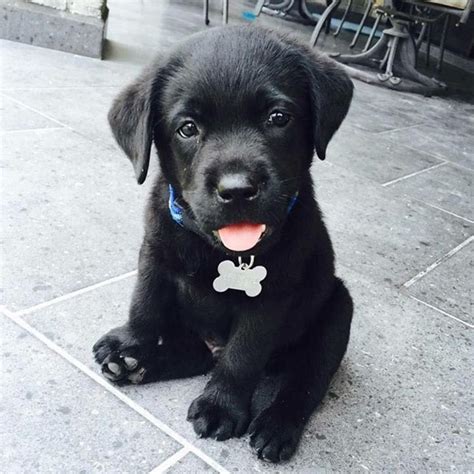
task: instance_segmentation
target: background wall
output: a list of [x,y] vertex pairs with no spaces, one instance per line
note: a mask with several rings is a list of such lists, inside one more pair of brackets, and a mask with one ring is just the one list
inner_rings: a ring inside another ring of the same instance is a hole
[[32,3],[49,7],[59,10],[81,15],[90,16],[103,19],[107,9],[106,4],[106,0],[25,0],[29,3]]

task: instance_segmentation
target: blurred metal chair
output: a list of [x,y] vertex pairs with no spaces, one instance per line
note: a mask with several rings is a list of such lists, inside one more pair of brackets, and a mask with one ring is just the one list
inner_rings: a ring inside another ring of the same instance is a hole
[[[473,0],[427,0],[423,1],[415,0],[403,0],[411,6],[411,11],[416,8],[421,9],[428,18],[427,21],[421,22],[422,27],[418,36],[415,42],[417,53],[423,42],[426,41],[426,54],[425,58],[426,64],[429,67],[432,38],[431,39],[432,25],[437,21],[444,20],[440,41],[438,61],[437,60],[436,69],[439,73],[442,69],[447,36],[453,17],[458,17],[455,26],[466,23],[474,6]],[[436,17],[433,22],[431,12],[440,14]]]
[[341,0],[327,0],[327,6],[318,20],[310,39],[310,46],[313,47],[315,46],[318,40],[323,28],[326,27],[326,34],[328,34],[330,29],[330,24],[333,12],[337,9],[341,2]]
[[350,11],[352,6],[353,0],[349,0],[347,4],[342,17],[339,25],[334,34],[335,37],[337,37],[340,33],[347,17],[347,16]]
[[296,0],[258,0],[255,7],[253,12],[255,17],[257,17],[264,11],[268,14],[275,16],[284,16],[290,11],[294,4]]
[[[349,66],[348,71],[352,76],[367,82],[407,91],[418,92],[427,95],[441,92],[446,89],[446,85],[440,81],[420,73],[416,68],[418,51],[425,34],[429,35],[431,25],[438,21],[444,20],[437,69],[441,69],[444,53],[446,38],[451,16],[458,16],[458,24],[467,22],[469,15],[472,10],[473,0],[402,0],[397,8],[390,0],[385,0],[383,5],[378,8],[378,13],[386,17],[392,26],[384,30],[381,37],[374,46],[364,52],[354,55],[331,55],[340,62],[346,64],[356,64],[379,69],[375,75]],[[415,39],[412,30],[414,24],[422,25],[420,35]],[[412,5],[416,7],[407,11],[402,11],[399,6]],[[438,12],[437,16],[427,15],[426,9]],[[428,41],[428,55],[430,44]]]
[[[376,17],[366,43],[363,49],[362,48],[362,52],[365,52],[369,50],[371,46],[374,37],[378,29],[380,22],[384,17],[384,13],[380,8],[376,8],[375,13]],[[377,1],[376,0],[375,5],[377,5]]]
[[[222,0],[222,9],[223,23],[224,25],[228,23],[229,1],[230,0]],[[204,21],[207,26],[210,22],[209,17],[209,0],[204,0]]]
[[367,0],[366,7],[363,14],[362,18],[356,31],[352,41],[349,47],[352,48],[357,44],[358,40],[363,28],[364,27],[375,2],[374,0]]
[[[330,30],[330,24],[332,17],[334,11],[339,7],[341,0],[334,0],[329,3],[318,21],[313,31],[310,41],[311,48],[315,46],[324,27],[327,35]],[[356,46],[357,42],[371,12],[376,0],[367,0],[363,15],[355,33],[352,41],[349,48]],[[338,36],[340,33],[353,4],[353,0],[348,0],[345,10],[338,26],[333,36]]]

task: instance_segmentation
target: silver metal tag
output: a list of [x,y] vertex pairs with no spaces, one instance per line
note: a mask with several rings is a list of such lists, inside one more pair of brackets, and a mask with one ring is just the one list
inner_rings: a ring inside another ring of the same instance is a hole
[[243,263],[241,257],[238,258],[239,264],[235,265],[232,261],[228,260],[222,261],[218,266],[218,271],[219,275],[213,282],[213,288],[218,292],[224,292],[230,289],[244,291],[248,297],[253,297],[258,296],[262,290],[261,281],[263,281],[267,275],[267,269],[263,266],[259,266],[252,268],[254,261],[254,256],[251,256],[249,264]]

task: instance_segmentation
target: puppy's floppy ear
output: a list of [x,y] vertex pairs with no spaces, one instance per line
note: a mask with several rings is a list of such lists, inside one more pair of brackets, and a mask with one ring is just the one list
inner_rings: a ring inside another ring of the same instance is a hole
[[114,136],[117,142],[131,161],[133,165],[138,183],[142,184],[145,180],[148,170],[152,141],[151,97],[153,84],[159,73],[161,61],[157,59],[154,63],[144,70],[140,76],[120,93],[114,101],[108,115],[108,119]]
[[347,113],[352,99],[353,91],[353,84],[349,77],[342,67],[333,60],[323,55],[317,55],[312,52],[306,57],[307,61],[311,102],[311,107],[313,118],[313,131],[314,143],[317,155],[323,161],[326,156],[326,149],[332,137],[341,124]]

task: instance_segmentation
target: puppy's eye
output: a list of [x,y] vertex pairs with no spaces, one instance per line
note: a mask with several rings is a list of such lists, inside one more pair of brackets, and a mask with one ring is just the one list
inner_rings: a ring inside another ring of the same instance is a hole
[[177,131],[180,136],[184,138],[190,138],[199,134],[198,129],[195,123],[191,121],[188,121],[183,124]]
[[274,111],[269,115],[268,119],[268,123],[275,126],[280,127],[284,127],[290,120],[290,116],[287,114],[283,112],[276,110],[278,111]]

